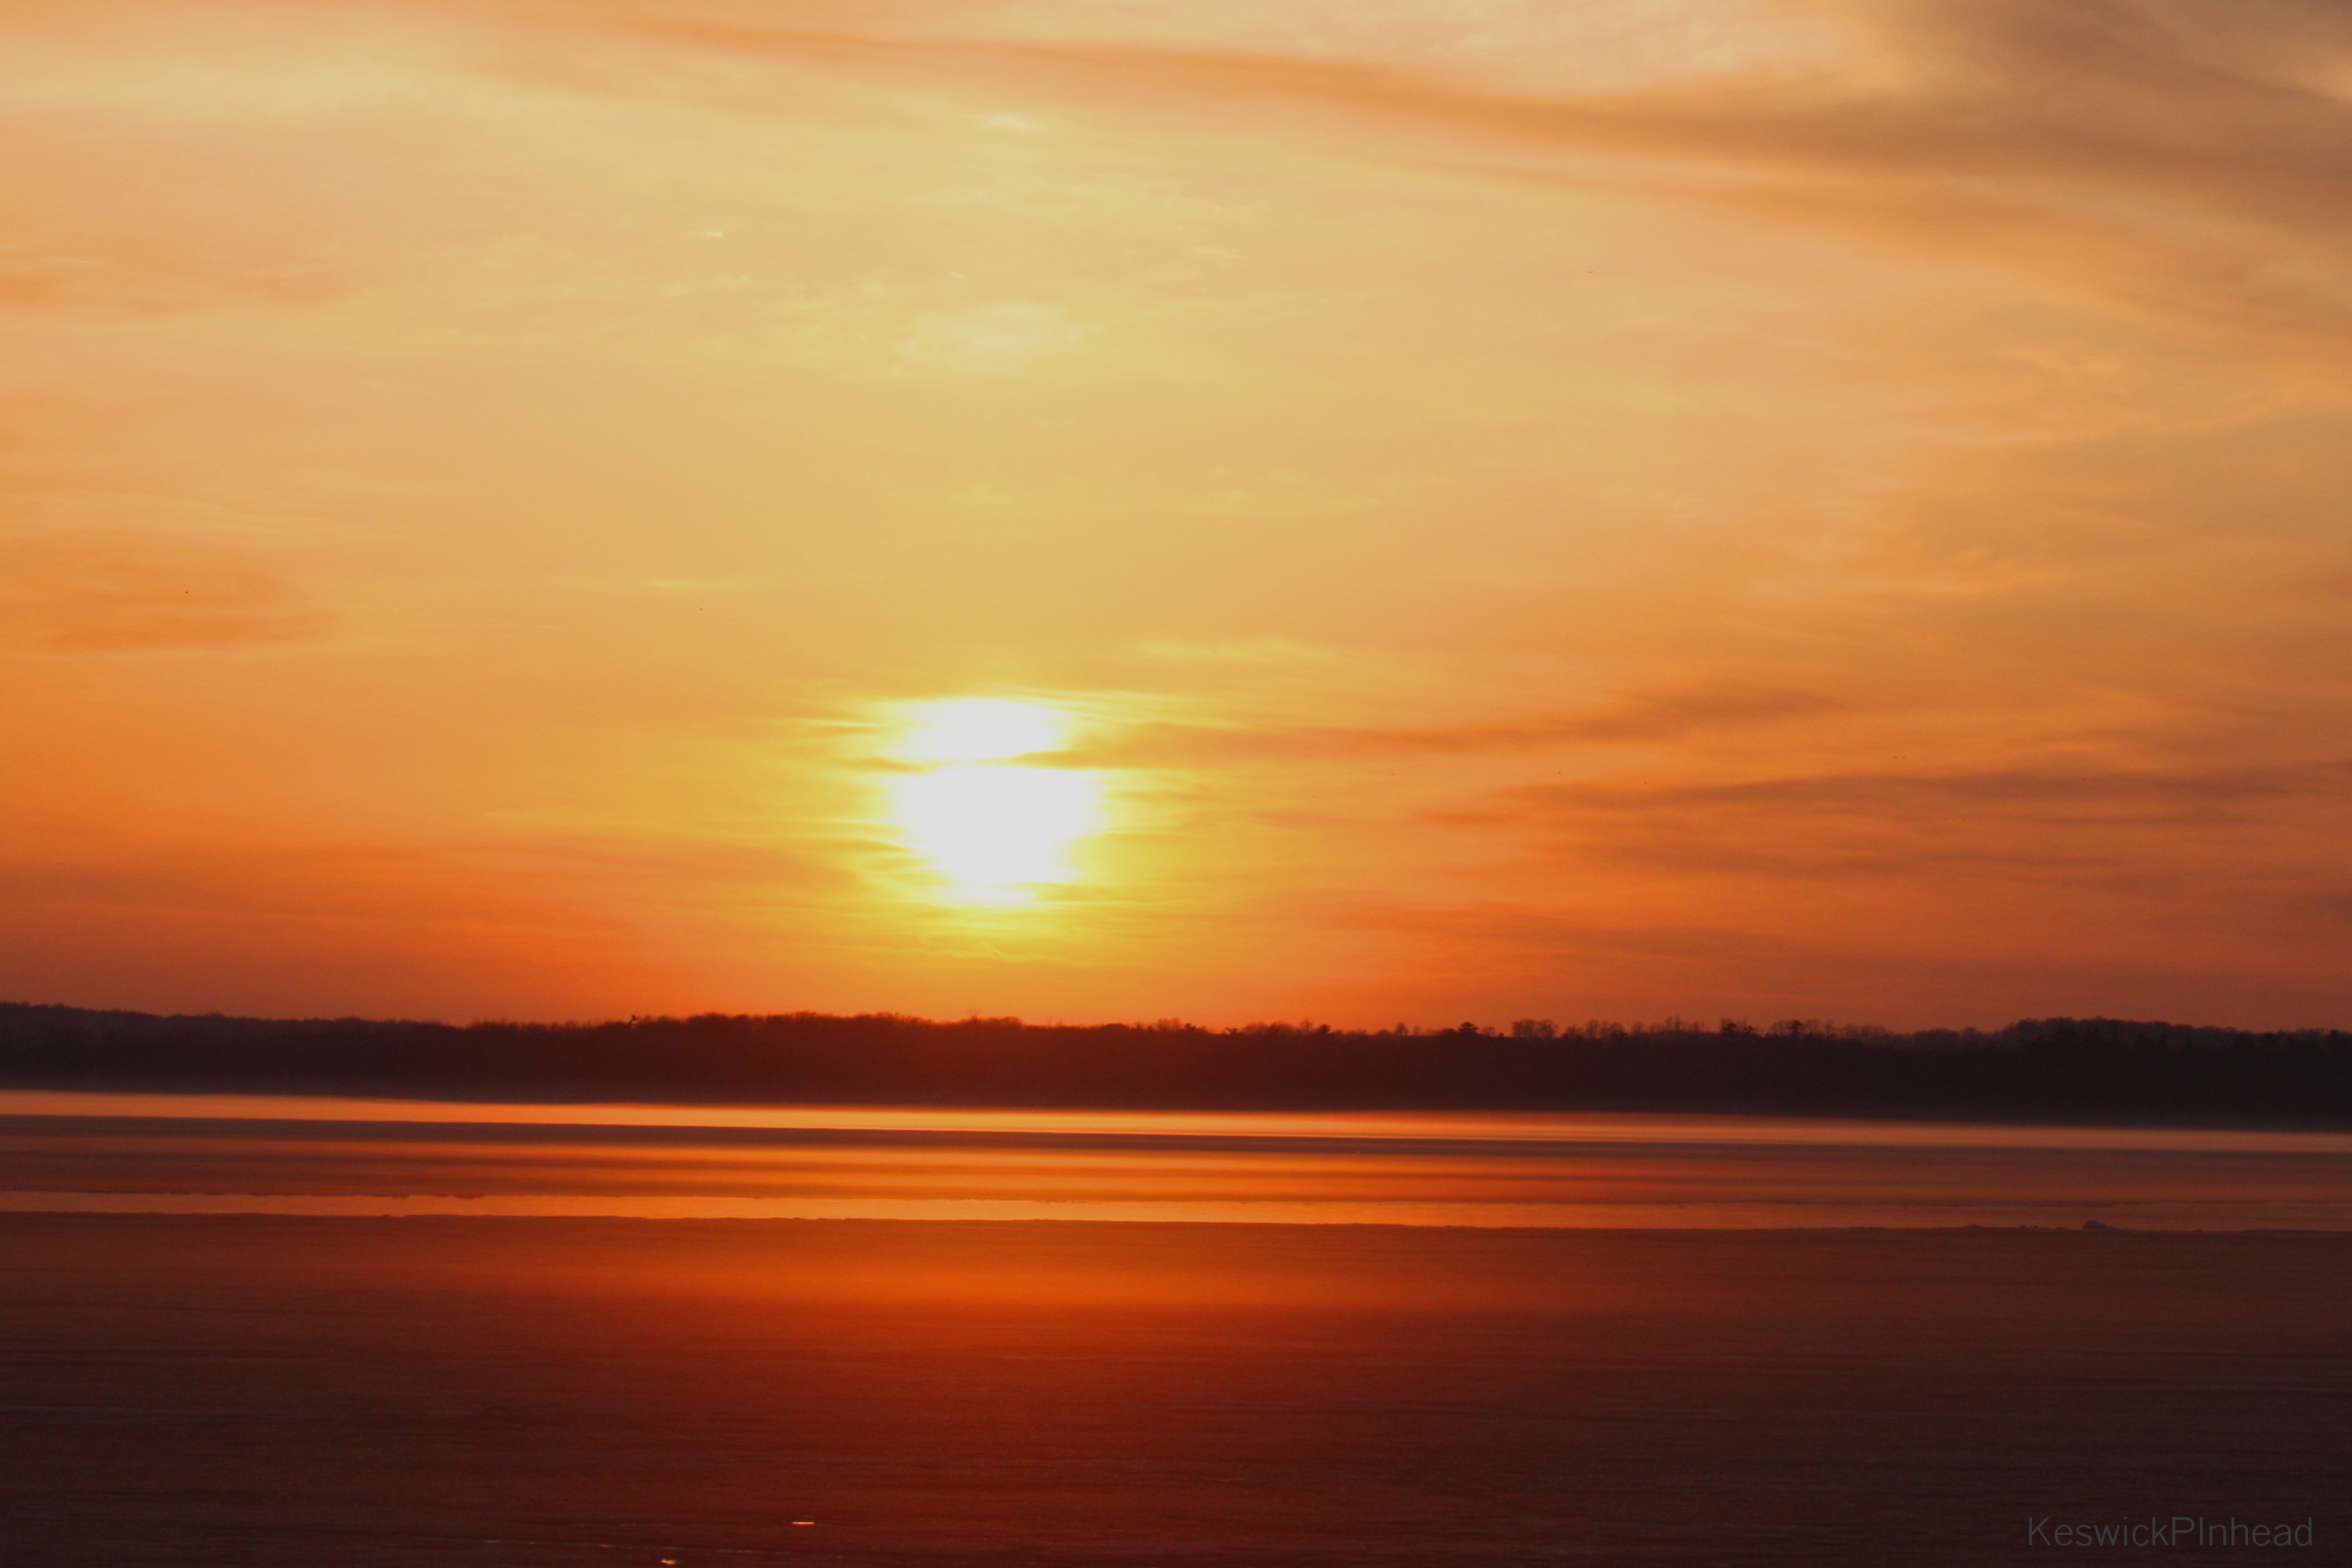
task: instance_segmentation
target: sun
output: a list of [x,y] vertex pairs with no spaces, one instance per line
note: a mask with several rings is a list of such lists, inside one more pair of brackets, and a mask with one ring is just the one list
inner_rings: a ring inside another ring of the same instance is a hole
[[1070,715],[1041,705],[997,698],[969,698],[922,704],[908,712],[909,724],[896,753],[904,760],[921,763],[986,763],[1063,748],[1075,725]]
[[1073,846],[1102,826],[1102,780],[1097,773],[1024,764],[1017,759],[1063,749],[1076,726],[1072,715],[1041,705],[990,697],[927,703],[911,709],[895,756],[918,768],[892,780],[892,803],[902,842],[926,861],[952,902],[992,904],[1026,903],[1040,887],[1072,881],[1077,873],[1069,858]]

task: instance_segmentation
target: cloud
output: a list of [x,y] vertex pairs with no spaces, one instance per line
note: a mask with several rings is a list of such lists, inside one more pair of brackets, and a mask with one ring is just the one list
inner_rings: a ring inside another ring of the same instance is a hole
[[572,888],[510,877],[487,877],[461,853],[341,844],[200,843],[175,837],[67,829],[47,831],[23,843],[0,837],[0,996],[194,1010],[216,1008],[282,1016],[366,1014],[461,1019],[527,1009],[550,1018],[633,1011],[650,991],[676,990],[677,978],[633,939],[625,917],[582,909]]
[[[1758,43],[1701,70],[1602,90],[1539,89],[1505,57],[1403,26],[1171,21],[1153,13],[927,3],[850,7],[813,0],[749,6],[524,0],[460,6],[421,0],[405,8],[436,31],[492,35],[469,51],[479,64],[567,91],[677,98],[755,113],[799,112],[806,99],[742,64],[977,94],[998,120],[1036,99],[1072,102],[1090,115],[1257,120],[1252,130],[1340,156],[1477,175],[1633,190],[2035,273],[2180,320],[2263,336],[2283,353],[2352,340],[2352,209],[2341,198],[2352,162],[2352,12],[2290,0],[2116,0],[2057,6],[2035,0],[1797,0],[1740,19]],[[296,299],[346,285],[351,258],[296,224],[262,252],[144,213],[110,225],[134,234],[163,220],[158,256],[89,238],[0,255],[0,301],[157,305],[221,290]],[[1002,371],[1084,330],[1048,305],[1012,302],[925,320],[905,344],[909,361]],[[1844,39],[1841,52],[1768,47],[1773,34]],[[1627,7],[1601,35],[1640,33],[1648,7]],[[1555,37],[1530,45],[1570,57],[1593,41]],[[1325,37],[1356,38],[1357,57],[1333,54]],[[329,185],[310,204],[333,208],[348,199]],[[59,168],[89,162],[60,141]],[[33,120],[20,130],[78,136]],[[1716,59],[1685,38],[1682,54]]]
[[1512,797],[1553,810],[1579,813],[1635,813],[1723,807],[1752,815],[1994,816],[2055,823],[2087,820],[2182,826],[2240,820],[2257,808],[2282,801],[2335,800],[2352,783],[2352,761],[2171,772],[2119,770],[2074,771],[1998,768],[1937,774],[1853,773],[1727,783],[1654,787],[1596,783],[1552,784],[1511,790]]
[[103,255],[55,246],[0,246],[0,310],[136,315],[207,308],[230,302],[276,306],[314,303],[341,292],[351,285],[313,258],[275,255],[237,255],[195,241],[158,241],[143,246],[112,244]]
[[[1095,112],[1258,114],[1260,134],[1285,131],[1280,115],[1304,110],[1411,135],[1403,141],[1340,138],[1343,155],[1509,177],[1638,190],[2038,273],[2147,311],[2270,338],[2284,351],[2315,331],[2335,344],[2352,336],[2352,291],[2343,280],[2352,213],[2341,197],[2352,163],[2352,24],[2336,5],[2220,0],[2119,0],[2057,6],[2032,0],[1917,0],[1895,5],[1820,2],[1786,7],[1790,27],[1829,19],[1860,42],[1844,61],[1678,79],[1636,90],[1539,93],[1478,78],[1474,51],[1405,64],[1280,52],[1255,28],[1243,49],[1073,36],[1064,41],[996,34],[967,6],[892,7],[881,26],[859,31],[833,5],[772,8],[756,20],[648,6],[570,13],[573,25],[709,55],[1077,99]],[[1329,122],[1287,127],[1332,150]]]
[[1853,772],[1717,783],[1644,784],[1596,780],[1517,788],[1493,797],[1519,827],[1550,830],[1558,854],[1577,864],[1678,878],[1732,878],[1795,885],[1871,879],[1945,897],[1964,885],[2011,884],[2072,900],[2093,891],[2183,914],[2232,909],[2268,924],[2293,897],[2283,891],[2331,873],[2333,823],[2352,780],[2352,762],[2325,762],[2175,769],[1992,768],[1937,773]]
[[934,313],[919,318],[899,352],[902,364],[966,372],[1004,374],[1021,371],[1037,361],[1083,343],[1088,329],[1058,306],[1031,302],[1004,302],[951,313]]
[[360,115],[326,95],[296,106],[250,105],[273,79],[268,66],[241,69],[227,61],[192,82],[173,74],[149,47],[55,48],[0,22],[0,137],[11,151],[3,187],[11,221],[0,242],[0,315],[131,318],[247,306],[272,308],[323,304],[386,276],[388,261],[415,242],[383,214],[402,172],[390,114]]
[[1843,712],[1847,705],[1821,694],[1768,686],[1735,680],[1721,681],[1634,695],[1609,709],[1559,720],[1536,731],[1568,740],[1647,740],[1678,738],[1702,729],[1757,725]]
[[2258,1019],[2275,1026],[2307,1026],[2341,1018],[2342,980],[2252,943],[2203,950],[2190,962],[2161,947],[2137,952],[2048,946],[2001,930],[1999,921],[1958,919],[1944,933],[1880,932],[1814,938],[1685,922],[1626,926],[1499,902],[1448,911],[1366,904],[1326,917],[1358,929],[1398,935],[1453,955],[1450,972],[1398,974],[1388,981],[1399,1008],[1444,1018],[1510,995],[1521,1006],[1560,1018],[1655,1016],[1670,1008],[1707,1019],[1727,1013],[1757,1019],[1827,1015],[1907,1026],[2005,1023],[2017,1018],[2053,1013],[2166,1016],[2202,1020]]
[[323,631],[325,618],[302,603],[290,585],[232,550],[197,540],[122,532],[43,530],[0,536],[0,641],[57,653],[98,653],[176,648],[220,649],[299,641]]
[[1242,667],[1330,666],[1348,657],[1339,648],[1274,635],[1217,643],[1150,642],[1138,644],[1135,651],[1140,657],[1179,664],[1238,666]]
[[1109,740],[1068,756],[1089,766],[1140,766],[1325,758],[1486,755],[1523,753],[1575,744],[1628,744],[1677,740],[1705,730],[1753,727],[1843,712],[1847,705],[1821,694],[1723,680],[1633,694],[1590,710],[1503,722],[1417,728],[1313,727],[1223,727],[1171,723],[1135,726]]

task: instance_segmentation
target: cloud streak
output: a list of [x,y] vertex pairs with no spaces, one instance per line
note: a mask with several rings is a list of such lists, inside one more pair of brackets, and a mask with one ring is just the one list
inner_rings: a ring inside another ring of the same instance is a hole
[[233,551],[200,541],[119,532],[55,529],[0,535],[0,638],[19,647],[64,653],[102,653],[171,649],[220,650],[293,642],[318,635],[328,624],[322,613],[304,604],[291,585]]
[[[682,18],[667,8],[531,9],[530,16],[682,50],[821,70],[901,76],[1064,99],[1095,112],[1214,113],[1254,105],[1278,136],[1286,110],[1339,116],[1338,122],[1293,124],[1299,141],[1346,155],[1650,193],[2038,273],[2187,321],[2273,335],[2286,350],[2299,333],[2352,334],[2352,295],[2341,279],[2352,231],[2352,99],[2320,84],[2352,62],[2352,32],[2340,11],[2319,5],[2098,1],[2060,5],[1983,0],[1916,0],[1906,5],[1792,6],[1795,17],[1827,14],[1864,38],[1892,65],[1673,83],[1639,91],[1548,95],[1488,88],[1461,70],[1214,48],[972,36],[966,7],[898,8],[887,33],[714,16]],[[1422,137],[1384,142],[1335,133],[1347,122]],[[837,8],[799,5],[786,15],[837,23]],[[740,85],[728,90],[739,107],[760,106]]]
[[1844,713],[1847,705],[1822,695],[1728,680],[1642,692],[1586,711],[1503,722],[1427,727],[1239,727],[1167,723],[1137,725],[1094,746],[1055,755],[1055,760],[1071,766],[1159,766],[1242,762],[1251,760],[1408,757],[1440,758],[1522,754],[1573,745],[1619,745],[1677,741],[1703,731],[1743,728]]
[[1542,785],[1512,791],[1512,797],[1547,810],[1580,813],[1637,813],[1717,809],[1784,817],[1871,815],[1887,817],[1956,815],[2059,823],[2091,821],[2152,826],[2186,826],[2242,821],[2275,803],[2338,800],[2352,783],[2352,762],[2334,761],[2295,765],[2158,772],[2110,769],[2075,772],[2010,768],[1941,774],[1857,773],[1725,783],[1643,787],[1600,783]]

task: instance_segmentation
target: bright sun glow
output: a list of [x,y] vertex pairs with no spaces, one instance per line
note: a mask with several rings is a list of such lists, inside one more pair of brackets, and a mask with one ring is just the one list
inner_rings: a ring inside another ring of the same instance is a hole
[[1006,903],[1024,901],[1038,885],[1069,881],[1075,873],[1067,856],[1076,841],[1100,828],[1102,780],[1093,773],[1012,764],[1005,761],[1066,746],[1073,723],[1068,715],[1042,706],[996,699],[967,699],[927,705],[917,711],[897,755],[926,768],[894,781],[894,806],[904,839],[965,902]]
[[1069,715],[1043,706],[1003,699],[976,698],[926,704],[915,711],[913,722],[897,753],[908,761],[929,763],[969,763],[992,761],[1058,749],[1066,744],[1073,724]]

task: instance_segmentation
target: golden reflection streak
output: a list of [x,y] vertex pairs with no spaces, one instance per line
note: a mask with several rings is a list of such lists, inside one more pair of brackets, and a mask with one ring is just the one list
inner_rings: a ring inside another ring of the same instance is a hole
[[2352,1133],[2204,1128],[2051,1126],[1650,1113],[1513,1112],[1192,1112],[848,1105],[700,1105],[650,1103],[447,1102],[339,1096],[0,1089],[0,1115],[158,1117],[590,1126],[878,1130],[918,1132],[1172,1134],[1199,1136],[1377,1137],[1832,1146],[2259,1152],[2352,1155]]

